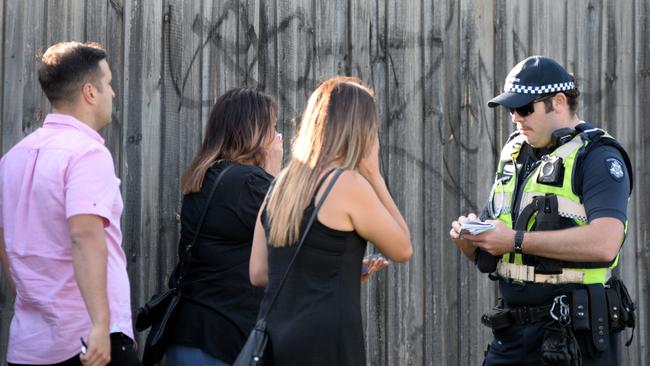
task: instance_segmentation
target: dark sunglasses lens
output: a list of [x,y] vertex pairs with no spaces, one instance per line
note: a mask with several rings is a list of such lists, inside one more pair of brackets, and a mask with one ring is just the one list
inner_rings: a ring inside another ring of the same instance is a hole
[[518,115],[522,116],[520,117],[525,117],[533,113],[534,109],[534,107],[533,103],[531,103],[524,106],[517,108],[510,108],[510,112],[512,115],[516,111]]

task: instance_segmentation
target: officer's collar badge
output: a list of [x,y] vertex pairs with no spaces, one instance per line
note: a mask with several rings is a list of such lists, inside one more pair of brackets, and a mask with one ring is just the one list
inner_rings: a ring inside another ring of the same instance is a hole
[[618,159],[614,158],[607,158],[605,161],[608,171],[611,177],[618,182],[619,182],[623,179],[624,175],[623,165],[622,164]]

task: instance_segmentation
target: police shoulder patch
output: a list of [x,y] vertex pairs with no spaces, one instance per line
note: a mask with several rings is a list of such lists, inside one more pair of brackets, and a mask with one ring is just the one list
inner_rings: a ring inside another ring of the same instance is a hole
[[612,178],[618,182],[622,181],[622,180],[624,176],[624,170],[623,165],[618,159],[609,157],[611,158],[609,158],[605,159],[605,163],[608,170],[609,174]]

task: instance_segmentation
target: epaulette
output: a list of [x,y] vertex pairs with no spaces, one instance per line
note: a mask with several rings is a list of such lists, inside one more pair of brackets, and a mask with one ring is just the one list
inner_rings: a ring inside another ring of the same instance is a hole
[[600,128],[598,128],[586,122],[578,124],[574,129],[579,132],[581,136],[584,141],[596,142],[602,137],[606,135],[606,131]]
[[577,125],[575,129],[580,132],[581,137],[586,141],[591,142],[581,149],[576,156],[576,160],[582,160],[587,153],[594,147],[602,145],[608,145],[616,148],[621,154],[627,169],[629,175],[630,187],[630,192],[632,192],[633,184],[633,168],[628,154],[622,146],[614,137],[610,135],[604,130],[596,127],[586,122]]

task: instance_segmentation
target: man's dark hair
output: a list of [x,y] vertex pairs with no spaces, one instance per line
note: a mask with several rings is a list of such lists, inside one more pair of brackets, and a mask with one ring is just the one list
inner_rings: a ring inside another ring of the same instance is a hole
[[98,43],[62,42],[53,45],[46,50],[41,59],[41,64],[38,69],[38,76],[41,87],[50,102],[54,105],[61,102],[74,102],[85,83],[89,82],[96,86],[101,92],[101,86],[98,80],[103,76],[98,62],[107,58],[106,53]]
[[[577,81],[576,83],[575,78],[572,74],[571,76],[575,85],[574,89],[566,91],[561,91],[567,98],[567,102],[569,106],[571,114],[573,115],[576,113],[578,106],[578,97],[580,96],[580,92],[577,86]],[[546,113],[549,113],[554,110],[553,104],[551,99],[544,100],[545,108]]]

